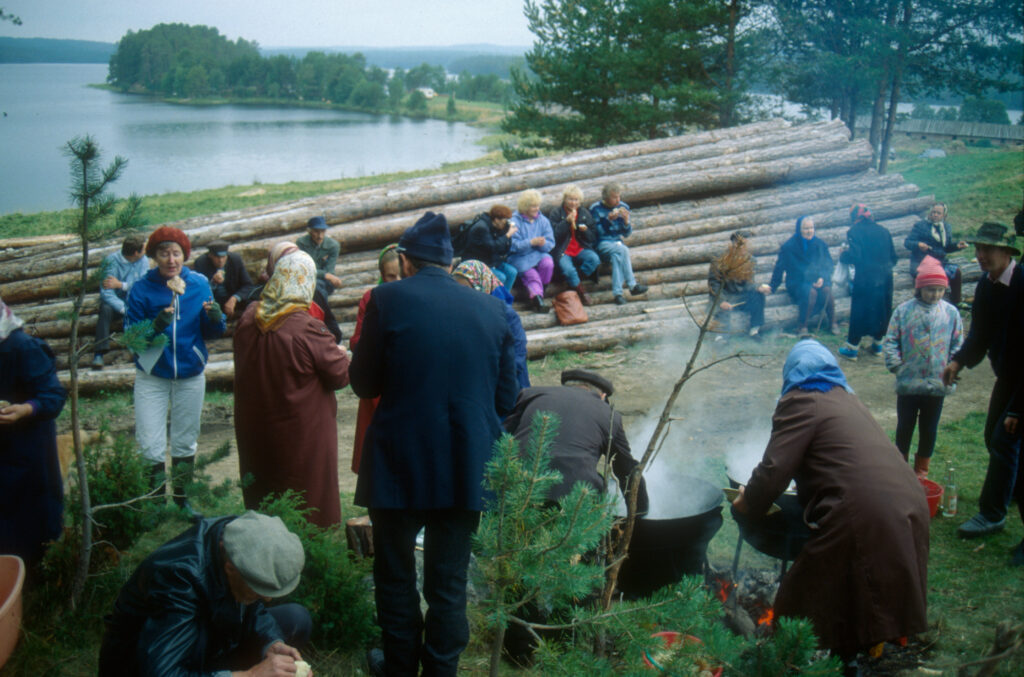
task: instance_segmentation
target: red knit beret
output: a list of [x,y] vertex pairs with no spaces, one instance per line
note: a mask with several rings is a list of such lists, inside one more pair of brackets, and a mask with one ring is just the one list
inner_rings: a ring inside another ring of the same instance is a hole
[[181,247],[186,261],[189,257],[191,248],[190,242],[186,234],[180,229],[169,226],[162,226],[154,231],[150,236],[147,242],[145,250],[147,257],[155,259],[157,248],[160,244],[168,242],[175,242]]
[[919,289],[926,286],[950,286],[942,265],[938,260],[930,256],[925,256],[917,270],[917,276],[915,280],[915,288]]

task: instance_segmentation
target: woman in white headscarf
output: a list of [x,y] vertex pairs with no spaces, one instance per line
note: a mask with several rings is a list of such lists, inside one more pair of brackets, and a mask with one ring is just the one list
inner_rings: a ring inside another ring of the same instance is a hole
[[280,256],[258,302],[247,307],[234,334],[234,415],[245,506],[255,510],[264,498],[291,489],[303,494],[309,521],[323,527],[340,523],[337,448],[337,405],[334,391],[348,384],[349,357],[324,324],[310,313],[316,279],[315,263],[307,254],[297,251]]

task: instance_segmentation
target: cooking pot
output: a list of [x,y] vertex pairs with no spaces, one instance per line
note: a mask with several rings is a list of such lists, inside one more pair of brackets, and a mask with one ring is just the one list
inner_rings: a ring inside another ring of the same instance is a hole
[[[722,492],[717,486],[699,478],[688,476],[678,476],[671,481],[673,497],[651,496],[651,506],[659,511],[651,516],[637,519],[626,559],[620,570],[617,586],[626,597],[633,598],[646,596],[663,587],[678,583],[684,575],[699,575],[704,573],[707,545],[722,525]],[[675,505],[665,505],[671,499]]]
[[[759,552],[774,558],[786,561],[793,561],[812,534],[803,519],[804,508],[800,503],[795,489],[790,488],[775,500],[780,509],[778,513],[754,517],[748,514],[743,514],[731,508],[732,515],[737,524],[742,538]],[[729,481],[731,487],[736,488],[742,483],[730,476]]]

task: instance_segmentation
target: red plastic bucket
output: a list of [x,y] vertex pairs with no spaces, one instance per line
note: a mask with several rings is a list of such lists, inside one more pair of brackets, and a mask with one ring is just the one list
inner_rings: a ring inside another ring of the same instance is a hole
[[918,478],[924,490],[930,513],[930,517],[935,518],[945,489],[937,483],[928,479]]
[[[691,635],[685,635],[681,633],[672,631],[661,631],[651,635],[652,638],[660,638],[666,648],[671,648],[680,641],[691,643],[702,644],[700,639]],[[657,663],[656,658],[652,657],[649,651],[643,651],[643,661],[646,667],[650,668],[654,668],[664,673],[665,669]],[[721,677],[724,670],[723,666],[711,669],[713,677]]]

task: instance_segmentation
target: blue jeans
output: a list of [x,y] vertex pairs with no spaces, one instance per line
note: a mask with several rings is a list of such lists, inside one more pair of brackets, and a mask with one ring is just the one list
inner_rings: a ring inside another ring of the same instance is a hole
[[897,395],[897,422],[895,444],[905,459],[909,459],[909,451],[915,425],[919,423],[919,437],[916,457],[928,458],[932,456],[937,436],[937,430],[945,398],[941,396],[917,395]]
[[624,283],[629,289],[637,285],[633,272],[628,248],[619,240],[602,240],[597,243],[596,248],[601,260],[610,263],[612,276],[612,291],[614,296],[622,296]]
[[584,249],[574,256],[562,255],[559,259],[558,264],[562,273],[570,287],[578,287],[581,283],[581,277],[589,277],[597,268],[600,264],[600,259],[598,255],[594,250],[588,249]]
[[492,268],[492,272],[511,293],[512,287],[516,280],[518,273],[517,269],[511,264],[506,261]]
[[979,501],[980,512],[989,521],[999,521],[1005,518],[1011,498],[1016,496],[1021,516],[1024,521],[1024,463],[1020,463],[1021,439],[1021,424],[1019,420],[1016,434],[1011,435],[1005,431],[1004,423],[1014,392],[1014,384],[1007,379],[997,379],[992,391],[984,432],[984,437],[989,456],[988,466]]
[[[459,509],[429,510],[372,509],[368,510],[373,524],[374,559],[373,568],[378,621],[381,627],[386,674],[391,675],[412,675],[456,677],[459,657],[469,641],[469,627],[466,615],[467,572],[471,548],[471,538],[479,522],[480,512]],[[425,527],[423,593],[428,606],[425,619],[420,614],[420,598],[417,589],[414,551],[417,533]]]

